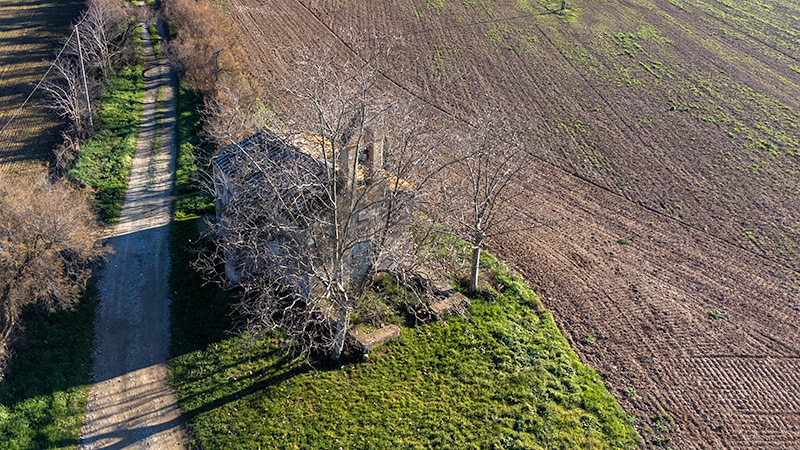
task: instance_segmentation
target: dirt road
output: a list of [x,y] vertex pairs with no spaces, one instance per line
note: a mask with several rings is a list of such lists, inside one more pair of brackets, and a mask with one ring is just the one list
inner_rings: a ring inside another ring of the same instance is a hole
[[[174,167],[175,75],[167,65],[159,63],[154,55],[146,27],[142,27],[145,67],[145,88],[142,121],[128,189],[119,221],[109,241],[115,253],[110,257],[99,284],[101,297],[97,312],[95,328],[96,335],[93,373],[96,383],[90,392],[79,449],[165,449],[186,448],[187,439],[176,397],[168,384],[166,364],[169,340],[167,286],[169,258],[167,241]],[[161,118],[156,121],[158,87],[164,100]],[[158,133],[159,148],[153,149],[153,137]]]

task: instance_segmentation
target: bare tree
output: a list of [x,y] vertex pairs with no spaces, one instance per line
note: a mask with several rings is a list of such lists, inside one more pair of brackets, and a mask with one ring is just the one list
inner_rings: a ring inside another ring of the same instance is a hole
[[[54,77],[45,80],[41,85],[41,89],[46,93],[45,106],[54,111],[61,117],[66,118],[74,127],[77,134],[81,135],[86,129],[86,121],[89,111],[85,93],[84,79],[78,61],[74,58],[62,54],[53,64]],[[87,78],[88,83],[91,78]]]
[[10,183],[0,177],[0,345],[5,346],[18,321],[20,313],[25,306],[36,303],[49,307],[67,308],[72,305],[79,290],[88,278],[90,263],[103,256],[106,250],[100,245],[100,229],[84,196],[79,192],[60,182],[52,183],[43,175],[38,175],[29,183]]
[[513,199],[524,193],[521,187],[522,175],[529,165],[529,157],[521,137],[522,125],[500,110],[483,107],[478,109],[476,125],[461,136],[461,141],[455,146],[453,164],[449,166],[439,190],[439,205],[452,231],[472,244],[469,291],[474,293],[478,287],[479,263],[480,251],[488,238],[521,230],[513,221],[518,212],[513,207]]
[[125,42],[131,32],[135,29],[133,21],[129,21],[124,9],[119,2],[103,0],[91,0],[76,25],[76,34],[69,42],[69,54],[76,58],[83,58],[88,67],[97,72],[102,83],[108,80],[114,75],[114,65],[123,51]]
[[204,121],[203,133],[208,140],[221,146],[226,146],[235,143],[241,139],[267,126],[275,126],[277,122],[274,113],[265,106],[254,94],[251,87],[245,82],[241,82],[233,87],[228,85],[220,86],[219,90],[213,95],[208,95],[201,113]]
[[239,78],[249,59],[249,55],[241,46],[237,37],[241,32],[221,3],[205,0],[173,0],[163,3],[163,11],[175,27],[177,35],[167,48],[170,58],[182,72],[182,78],[195,89],[207,94],[213,94],[217,89],[226,84],[235,84],[234,80]]
[[40,85],[45,94],[44,105],[69,121],[70,126],[62,132],[63,144],[54,149],[58,167],[63,170],[72,162],[79,148],[79,138],[90,132],[92,122],[91,99],[97,95],[99,83],[107,81],[113,74],[113,65],[117,62],[129,33],[134,29],[132,21],[127,20],[127,16],[118,2],[106,0],[92,0],[75,24],[73,31],[64,43],[63,51],[59,51],[52,65],[53,74]]
[[223,184],[216,194],[224,200],[215,228],[217,253],[205,262],[208,269],[224,260],[228,266],[228,276],[244,291],[240,307],[256,328],[279,329],[294,339],[302,351],[324,351],[338,361],[344,348],[351,323],[351,315],[362,298],[363,289],[377,270],[400,272],[414,265],[414,244],[409,233],[414,190],[427,183],[420,167],[432,167],[436,135],[423,107],[383,96],[379,87],[380,77],[373,60],[356,64],[319,56],[301,61],[299,80],[285,91],[297,107],[286,119],[284,132],[273,133],[263,132],[240,145],[232,145],[220,153],[228,172],[214,178]]

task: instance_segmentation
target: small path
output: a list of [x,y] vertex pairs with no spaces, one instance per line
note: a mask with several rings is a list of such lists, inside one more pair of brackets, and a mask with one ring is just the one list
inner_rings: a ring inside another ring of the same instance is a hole
[[[168,234],[175,154],[174,129],[176,113],[176,77],[167,64],[159,63],[154,55],[147,28],[142,24],[142,33],[145,74],[144,100],[140,130],[128,188],[119,220],[108,242],[114,250],[99,281],[100,299],[96,314],[93,365],[94,385],[90,391],[78,449],[187,449],[187,436],[175,395],[168,383],[166,364],[169,343],[168,278],[169,267]],[[160,122],[156,123],[156,102],[159,85],[164,102]],[[153,152],[153,137],[158,132],[160,148]],[[163,28],[159,25],[159,34],[164,37]]]

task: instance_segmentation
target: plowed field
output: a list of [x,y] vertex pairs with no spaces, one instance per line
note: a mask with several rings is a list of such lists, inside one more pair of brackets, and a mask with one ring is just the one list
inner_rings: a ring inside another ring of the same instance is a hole
[[[61,39],[65,37],[71,20],[77,15],[81,2],[74,0],[0,0],[0,129],[2,129],[32,91],[35,83],[43,76],[54,56],[54,51],[61,47]],[[14,120],[0,135],[0,172],[7,176],[26,171],[38,164],[46,161],[57,136],[58,118],[41,106],[39,95],[34,95],[30,102],[20,109]]]
[[391,88],[411,91],[439,107],[442,114],[469,121],[469,105],[491,99],[532,122],[537,158],[531,168],[521,220],[539,225],[529,232],[493,242],[492,249],[523,273],[545,300],[581,357],[600,371],[628,410],[637,416],[645,447],[759,449],[797,448],[800,437],[800,203],[800,3],[795,0],[681,0],[567,1],[567,13],[551,13],[561,2],[450,0],[383,2],[375,0],[231,0],[230,11],[242,31],[255,76],[269,78],[286,72],[281,49],[299,42],[308,46],[360,48],[350,35],[372,36],[392,42],[398,70],[386,72]]

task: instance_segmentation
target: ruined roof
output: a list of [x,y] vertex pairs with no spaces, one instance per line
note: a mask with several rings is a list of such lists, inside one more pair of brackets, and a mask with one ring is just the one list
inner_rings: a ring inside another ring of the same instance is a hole
[[[287,141],[265,128],[239,142],[228,146],[220,150],[212,160],[212,165],[230,179],[240,174],[241,169],[252,163],[246,155],[257,153],[266,154],[270,160],[286,164],[305,165],[307,170],[311,173],[315,172],[320,176],[325,166],[325,160],[332,157],[333,150],[330,143],[325,141],[323,151],[322,141],[319,137],[309,132],[296,135],[293,140]],[[392,184],[399,180],[400,190],[413,190],[413,185],[403,180],[381,171],[386,180]],[[362,164],[356,164],[355,182],[360,185],[365,182]],[[260,172],[254,172],[247,177],[250,183],[264,176]],[[338,158],[332,162],[338,167]]]
[[220,150],[216,156],[212,159],[212,164],[222,171],[226,176],[232,177],[238,174],[243,159],[245,151],[262,152],[267,154],[271,160],[283,162],[287,162],[306,154],[296,147],[289,144],[267,129],[264,129],[235,144],[232,144]]

